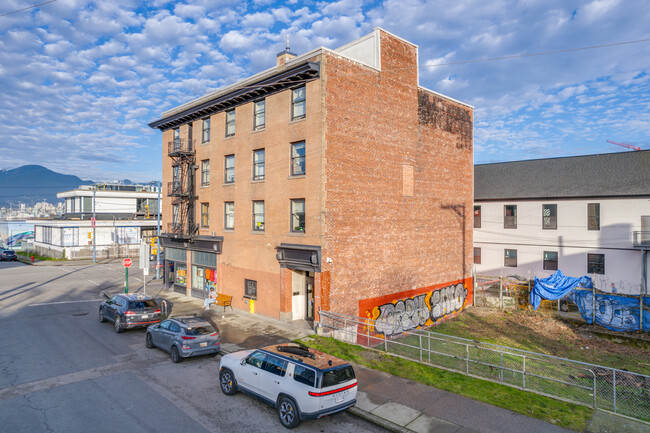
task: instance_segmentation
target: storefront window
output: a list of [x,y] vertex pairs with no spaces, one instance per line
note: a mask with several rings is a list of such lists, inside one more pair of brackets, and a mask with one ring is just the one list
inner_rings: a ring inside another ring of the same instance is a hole
[[187,276],[187,269],[185,264],[177,264],[175,269],[176,275],[175,280],[175,284],[179,285],[186,286]]

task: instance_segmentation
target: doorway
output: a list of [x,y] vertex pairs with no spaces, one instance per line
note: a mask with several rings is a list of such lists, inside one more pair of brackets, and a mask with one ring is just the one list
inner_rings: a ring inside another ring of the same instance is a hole
[[301,320],[314,321],[314,273],[307,271],[300,271],[292,270],[292,320]]

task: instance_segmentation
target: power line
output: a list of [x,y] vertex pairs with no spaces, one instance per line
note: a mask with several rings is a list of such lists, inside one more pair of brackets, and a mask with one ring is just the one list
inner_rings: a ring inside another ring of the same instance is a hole
[[3,17],[12,14],[20,12],[38,7],[44,5],[58,1],[59,0],[50,0],[45,2],[31,6],[16,10],[13,11],[0,14],[0,17]]

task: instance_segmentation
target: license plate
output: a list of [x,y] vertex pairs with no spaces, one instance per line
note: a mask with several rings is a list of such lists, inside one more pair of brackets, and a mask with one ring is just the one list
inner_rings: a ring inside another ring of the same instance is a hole
[[147,315],[142,315],[142,319],[146,319],[150,316]]
[[335,395],[335,402],[342,402],[344,398],[344,393],[340,393]]
[[201,344],[200,342],[200,347],[207,347],[207,342],[202,342]]

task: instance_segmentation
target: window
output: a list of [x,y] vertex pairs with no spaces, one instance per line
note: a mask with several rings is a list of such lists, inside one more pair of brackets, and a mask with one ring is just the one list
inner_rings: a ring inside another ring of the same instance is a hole
[[600,230],[600,203],[588,203],[588,230]]
[[224,183],[233,183],[235,179],[235,157],[236,156],[232,155],[225,156],[224,173]]
[[249,356],[246,360],[246,363],[253,366],[261,369],[263,366],[266,356],[266,354],[262,352],[255,352]]
[[315,385],[316,373],[315,371],[296,364],[294,367],[294,380],[307,385],[314,387]]
[[263,149],[253,150],[253,180],[263,180],[265,177],[265,150]]
[[82,212],[92,212],[92,204],[93,198],[91,197],[83,197],[82,200]]
[[180,169],[178,165],[172,167],[173,175],[172,173],[173,179],[172,191],[177,191],[180,187]]
[[210,118],[208,117],[209,118],[204,118],[202,121],[202,142],[204,143],[209,142],[210,138]]
[[515,249],[505,249],[504,252],[504,266],[509,267],[517,267],[517,250]]
[[587,254],[587,274],[605,274],[605,261],[604,254]]
[[227,137],[234,136],[235,134],[235,109],[226,112],[226,127],[225,136]]
[[178,225],[180,221],[179,218],[179,205],[172,205],[172,224],[174,225]]
[[306,114],[306,96],[305,85],[300,87],[292,90],[292,120],[297,119],[304,118]]
[[473,250],[473,260],[474,264],[481,264],[481,248],[479,247],[474,247]]
[[544,229],[557,229],[557,204],[546,204],[542,206],[542,218],[543,216],[542,227]]
[[256,300],[257,298],[257,281],[253,280],[245,279],[245,286],[244,297],[247,298]]
[[476,228],[481,228],[481,206],[474,206],[474,220],[473,227]]
[[234,229],[234,202],[225,202],[224,205],[224,229]]
[[209,181],[210,175],[210,161],[208,160],[204,160],[202,161],[201,162],[201,185],[204,186],[208,186],[210,183],[210,179]]
[[173,128],[173,148],[174,150],[178,150],[180,147],[180,130],[179,128],[175,128],[174,130]]
[[305,232],[305,199],[292,199],[291,202],[291,232]]
[[504,205],[504,228],[515,229],[517,228],[517,205]]
[[546,270],[558,270],[558,253],[556,252],[548,251],[544,251],[543,256],[543,269]]
[[209,203],[201,203],[201,228],[205,228],[209,227]]
[[265,99],[254,103],[254,119],[253,126],[254,130],[260,130],[265,128]]
[[303,140],[302,142],[292,143],[291,146],[291,175],[304,175],[306,171],[305,168],[305,143]]
[[264,369],[269,372],[276,375],[283,377],[286,373],[287,361],[283,360],[271,355],[267,355],[266,363],[265,364]]
[[253,225],[252,229],[258,231],[264,231],[264,201],[253,201],[253,218],[252,225]]

